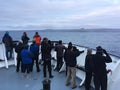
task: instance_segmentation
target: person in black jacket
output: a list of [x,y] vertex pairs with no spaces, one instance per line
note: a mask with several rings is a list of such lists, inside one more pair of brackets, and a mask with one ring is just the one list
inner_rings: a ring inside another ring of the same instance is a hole
[[45,79],[47,75],[46,72],[46,66],[48,68],[49,76],[49,78],[53,78],[52,72],[51,61],[51,51],[53,47],[51,44],[50,40],[47,39],[49,38],[44,38],[42,43],[41,46],[41,50],[43,63],[43,71],[44,77]]
[[67,69],[67,75],[66,86],[70,85],[70,80],[73,80],[71,81],[72,83],[72,89],[76,88],[77,87],[76,84],[76,78],[75,80],[76,74],[76,69],[77,59],[76,59],[80,54],[84,52],[85,51],[79,51],[76,47],[70,46],[68,50],[66,52],[66,59],[67,67],[68,71]]
[[23,42],[24,45],[28,45],[28,41],[31,39],[28,37],[26,32],[23,32],[23,34],[21,38]]
[[[15,47],[15,52],[17,53],[17,67],[16,67],[16,72],[19,72],[19,69],[21,65],[22,58],[21,58],[21,51],[22,51],[22,49],[24,48],[22,40],[19,41],[18,45],[16,45],[16,47]],[[22,67],[21,67],[22,68]],[[22,70],[22,69],[21,70]]]
[[92,49],[88,49],[87,52],[87,54],[85,60],[85,70],[86,74],[85,83],[85,90],[90,90],[90,85],[93,73],[94,66],[93,61]]
[[13,48],[13,41],[11,35],[10,37],[8,30],[3,37],[2,40],[2,41],[5,45],[6,53],[7,60],[11,59],[12,58]]
[[64,59],[66,66],[66,76],[67,74],[67,68],[68,64],[67,57],[70,57],[66,55],[68,54],[66,54],[68,50],[70,50],[72,47],[72,42],[69,42],[68,44],[68,48],[65,49],[64,55]]
[[112,59],[111,58],[106,51],[107,50],[105,50],[101,48],[103,47],[100,46],[96,47],[97,50],[95,55],[93,56],[94,66],[94,78],[95,90],[107,90],[107,76],[106,63],[108,63],[112,62]]

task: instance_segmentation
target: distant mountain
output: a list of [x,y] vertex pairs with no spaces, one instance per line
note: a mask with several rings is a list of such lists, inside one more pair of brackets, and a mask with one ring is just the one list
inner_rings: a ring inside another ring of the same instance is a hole
[[63,31],[62,32],[64,31],[69,32],[67,31],[72,32],[113,32],[120,31],[120,29],[113,29],[105,28],[91,29],[79,28],[81,29],[46,29],[41,31],[61,31],[59,32]]
[[62,32],[64,32],[62,31],[67,32],[120,32],[120,29],[106,28],[98,28],[88,29],[84,28],[76,29],[72,28],[74,29],[69,28],[71,29],[66,28],[68,29],[61,28],[63,29],[21,29],[17,30],[19,29],[9,30],[10,29],[6,30],[0,30],[1,31],[25,31],[23,30],[30,31],[35,31],[33,30],[38,31],[42,31],[45,32],[46,31],[53,32],[51,31],[56,32],[54,31],[59,32],[57,31]]

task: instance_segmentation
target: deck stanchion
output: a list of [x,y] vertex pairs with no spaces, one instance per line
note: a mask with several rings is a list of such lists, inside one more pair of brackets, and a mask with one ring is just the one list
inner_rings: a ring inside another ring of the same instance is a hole
[[42,82],[43,84],[43,90],[50,90],[50,82],[52,82],[48,79],[44,79]]

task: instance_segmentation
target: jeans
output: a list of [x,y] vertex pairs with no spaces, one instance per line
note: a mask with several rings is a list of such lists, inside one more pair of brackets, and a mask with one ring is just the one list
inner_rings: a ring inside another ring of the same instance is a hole
[[6,47],[6,54],[7,60],[11,59],[12,58],[13,48],[9,47]]

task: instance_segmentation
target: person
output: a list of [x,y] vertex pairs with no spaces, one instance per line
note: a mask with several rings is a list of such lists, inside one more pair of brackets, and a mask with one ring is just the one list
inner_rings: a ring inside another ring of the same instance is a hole
[[95,90],[107,90],[107,76],[106,63],[108,63],[112,62],[112,60],[108,53],[107,53],[105,49],[104,50],[101,46],[97,46],[99,47],[96,47],[96,53],[93,57],[94,67],[94,80]]
[[92,49],[88,48],[87,53],[85,60],[85,70],[86,74],[85,83],[85,90],[90,90],[90,85],[93,73],[94,66],[93,62],[93,58],[91,57],[93,57],[92,53]]
[[25,77],[27,73],[28,75],[30,72],[32,61],[32,54],[30,50],[28,50],[29,45],[28,47],[28,45],[24,45],[24,47],[22,51],[21,50],[22,63],[22,72]]
[[26,45],[27,44],[28,46],[28,42],[30,38],[28,37],[26,32],[23,32],[23,34],[21,38],[21,40],[22,40],[24,45]]
[[68,46],[65,50],[64,55],[64,59],[66,66],[66,76],[67,74],[67,67],[68,65],[67,60],[66,62],[68,55],[67,57],[66,53],[68,49],[69,51],[72,46],[72,42],[70,42],[69,41]]
[[68,71],[67,69],[67,75],[66,86],[70,85],[70,80],[73,80],[71,81],[72,83],[72,89],[76,88],[77,87],[76,82],[76,78],[75,80],[76,74],[76,68],[77,62],[76,58],[82,53],[85,51],[80,51],[74,46],[70,46],[66,53],[66,59],[67,67]]
[[67,48],[63,45],[62,44],[62,40],[59,40],[59,43],[55,46],[55,50],[57,53],[57,71],[59,71],[62,66],[63,62],[63,58],[64,54],[63,56],[64,50]]
[[33,39],[34,39],[36,44],[39,46],[40,46],[41,42],[41,37],[38,33],[37,31],[33,37]]
[[31,41],[33,42],[30,46],[30,50],[32,53],[33,54],[32,63],[31,71],[33,71],[34,60],[36,63],[37,72],[40,72],[39,63],[38,64],[39,52],[39,47],[35,42],[35,40]]
[[52,43],[48,40],[49,39],[45,37],[43,40],[42,44],[41,45],[41,50],[43,62],[43,70],[44,78],[48,77],[47,76],[46,71],[46,66],[48,68],[49,76],[49,78],[53,78],[54,76],[52,74],[51,59],[51,51],[53,47],[51,44]]
[[2,40],[2,41],[5,45],[6,53],[7,60],[11,59],[12,58],[13,48],[13,40],[11,36],[10,37],[8,30],[3,37]]
[[15,50],[15,51],[17,54],[17,63],[16,72],[19,72],[19,67],[20,69],[22,59],[21,56],[21,52],[24,46],[23,45],[22,39],[21,41],[20,39],[18,45],[16,45]]

